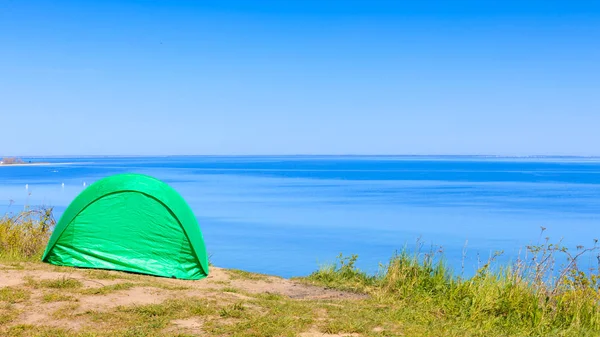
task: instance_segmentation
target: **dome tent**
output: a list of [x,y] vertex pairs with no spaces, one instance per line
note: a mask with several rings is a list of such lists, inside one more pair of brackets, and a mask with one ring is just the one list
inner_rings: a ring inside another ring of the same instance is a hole
[[181,279],[201,279],[208,275],[208,260],[202,235],[194,214],[185,201],[174,189],[159,180],[148,176],[136,174],[121,174],[108,177],[96,182],[83,191],[68,207],[58,222],[42,257],[42,261],[55,265],[116,270]]

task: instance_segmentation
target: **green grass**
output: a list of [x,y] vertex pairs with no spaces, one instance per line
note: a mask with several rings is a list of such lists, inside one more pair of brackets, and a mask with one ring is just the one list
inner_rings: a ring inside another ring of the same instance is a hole
[[321,304],[315,301],[297,301],[279,296],[264,295],[254,295],[254,299],[227,305],[220,310],[219,316],[227,321],[215,320],[208,321],[205,325],[205,330],[212,335],[219,336],[295,336],[300,332],[308,331],[315,322],[316,311]]
[[[586,250],[581,248],[574,254],[558,244],[551,244],[547,240],[539,245],[528,247],[529,261],[520,260],[512,266],[495,266],[493,258],[471,278],[455,277],[435,251],[422,255],[405,253],[396,254],[378,275],[368,275],[355,267],[357,256],[345,257],[341,256],[338,264],[324,267],[303,280],[312,284],[370,294],[372,298],[370,304],[362,303],[352,311],[336,308],[327,309],[330,316],[334,318],[325,328],[326,332],[349,332],[366,333],[376,325],[394,325],[410,330],[413,335],[424,335],[436,331],[433,335],[517,336],[595,336],[600,334],[600,278],[597,270],[583,272],[577,268],[577,258],[596,250],[596,246]],[[568,265],[557,272],[553,264],[555,254],[567,254]],[[378,305],[386,308],[385,312],[376,313]]]
[[242,302],[238,302],[234,304],[226,307],[221,308],[219,315],[224,318],[239,318],[243,316],[245,312],[245,308]]
[[40,260],[47,242],[51,233],[51,229],[55,224],[51,208],[40,208],[38,209],[26,209],[15,214],[9,213],[0,218],[0,260],[21,261]]

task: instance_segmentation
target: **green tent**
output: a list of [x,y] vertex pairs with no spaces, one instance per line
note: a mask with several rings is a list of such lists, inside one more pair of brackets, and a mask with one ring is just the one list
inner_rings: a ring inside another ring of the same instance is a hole
[[55,265],[116,270],[182,279],[201,279],[208,275],[208,260],[202,235],[194,214],[185,201],[174,189],[159,180],[148,176],[136,174],[121,174],[102,179],[91,185],[80,194],[68,207],[57,224],[41,260]]

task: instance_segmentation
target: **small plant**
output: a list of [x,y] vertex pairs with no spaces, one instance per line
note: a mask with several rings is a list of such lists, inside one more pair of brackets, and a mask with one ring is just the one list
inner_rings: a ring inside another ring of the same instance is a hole
[[73,301],[77,301],[77,298],[74,297],[70,295],[67,295],[53,292],[51,293],[47,293],[43,295],[42,300],[44,302],[56,302]]
[[243,316],[245,309],[243,303],[239,302],[229,306],[221,309],[219,313],[220,316],[224,318],[239,318]]
[[119,283],[117,284],[104,286],[96,288],[90,288],[82,290],[81,289],[81,294],[88,295],[105,295],[115,291],[123,290],[127,290],[132,288],[136,286],[136,284],[134,283],[127,282],[123,283]]
[[72,289],[79,288],[83,286],[82,282],[76,279],[70,278],[64,276],[59,278],[51,280],[41,280],[38,284],[42,287],[56,289]]

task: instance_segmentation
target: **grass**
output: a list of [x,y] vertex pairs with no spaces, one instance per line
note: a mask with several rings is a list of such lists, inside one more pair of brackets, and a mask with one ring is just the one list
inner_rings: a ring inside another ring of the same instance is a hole
[[80,304],[75,302],[69,302],[65,304],[64,304],[57,309],[53,312],[51,313],[51,317],[54,319],[71,319],[76,318],[77,314],[75,314],[75,310],[79,309]]
[[26,283],[24,283],[28,286],[36,289],[40,288],[59,289],[75,289],[80,288],[84,285],[82,282],[76,279],[65,276],[53,279],[37,280],[30,276],[23,277]]
[[51,302],[67,302],[78,301],[78,300],[75,296],[64,294],[53,292],[48,292],[50,293],[45,293],[42,298],[42,302],[48,303]]
[[[225,288],[197,290],[187,283],[103,270],[79,270],[74,275],[72,269],[47,267],[54,272],[69,273],[61,277],[41,280],[25,276],[23,287],[0,287],[0,336],[188,336],[200,334],[210,336],[295,336],[300,332],[312,331],[333,334],[355,334],[374,337],[397,336],[600,336],[600,278],[598,269],[581,270],[580,259],[596,253],[598,247],[585,248],[579,247],[574,251],[545,239],[535,245],[528,246],[524,257],[509,265],[500,265],[493,256],[473,277],[460,277],[451,272],[438,251],[402,252],[393,256],[378,274],[367,274],[356,267],[357,256],[339,256],[338,263],[321,268],[300,282],[370,295],[360,299],[300,300],[273,293],[252,294],[243,290],[244,281],[277,281],[268,277],[239,270],[228,270],[229,277],[237,281],[235,289],[229,281],[212,281]],[[50,212],[26,210],[22,214],[8,215],[0,220],[0,259],[6,262],[2,270],[14,271],[25,270],[31,275],[41,265],[27,262],[41,257],[53,223]],[[116,291],[125,291],[135,287],[152,287],[167,295],[167,300],[152,304],[111,307],[105,310],[85,307],[81,296],[103,296]],[[47,313],[54,321],[78,324],[78,328],[47,326],[43,324],[21,324],[19,313],[41,304],[51,304],[52,311]],[[81,280],[124,280],[120,283],[91,288],[83,284]],[[178,327],[177,320],[197,321],[200,332]],[[562,254],[567,264],[560,266],[555,263]],[[242,298],[233,298],[229,293],[244,294]]]
[[0,218],[0,260],[23,261],[40,260],[51,233],[51,229],[55,223],[51,208],[44,208],[30,209],[28,208],[18,213],[9,213]]
[[220,290],[224,292],[234,293],[238,293],[240,292],[239,289],[232,287],[225,287]]
[[64,276],[59,278],[50,280],[41,280],[38,284],[42,287],[56,289],[73,289],[80,288],[83,286],[82,282],[76,279],[71,278]]
[[232,279],[241,279],[245,280],[262,281],[269,281],[269,279],[267,275],[258,274],[236,269],[228,269],[227,273],[228,272]]
[[224,318],[240,318],[243,316],[245,312],[245,308],[242,302],[238,302],[234,304],[220,309],[219,315]]
[[84,295],[105,295],[116,291],[123,290],[128,290],[138,285],[135,284],[130,282],[127,282],[123,283],[119,283],[117,284],[104,286],[96,288],[89,288],[81,290],[80,293]]
[[9,323],[15,319],[19,314],[19,312],[12,304],[8,303],[0,303],[0,327]]
[[[366,293],[372,295],[373,305],[382,305],[388,308],[386,321],[405,326],[426,327],[426,331],[440,330],[441,334],[452,335],[449,333],[489,336],[594,336],[600,334],[600,278],[597,269],[581,271],[578,267],[578,259],[588,253],[596,252],[597,246],[587,249],[580,246],[574,254],[559,244],[550,243],[548,238],[540,244],[527,247],[527,259],[520,259],[510,266],[495,265],[495,258],[490,259],[472,278],[455,277],[435,251],[425,254],[411,254],[403,252],[394,256],[378,275],[368,275],[355,267],[357,256],[342,257],[337,264],[324,267],[309,276],[304,282],[334,288]],[[330,314],[341,317],[329,323],[327,330],[333,332],[341,330],[365,333],[366,329],[355,323],[370,317],[376,321],[378,316],[373,310],[360,307],[348,315],[346,310],[329,309]],[[557,254],[565,254],[567,264],[561,268],[555,264]],[[415,331],[415,335],[426,333]]]
[[144,286],[156,288],[173,291],[181,290],[185,290],[189,289],[189,287],[184,285],[178,285],[167,283],[160,282],[156,282],[154,279],[153,281],[151,276],[148,276],[144,282],[141,282],[136,285],[140,286]]
[[0,289],[0,302],[7,302],[12,304],[17,303],[23,302],[28,300],[30,296],[30,292],[28,290],[14,287],[5,287]]
[[92,269],[87,271],[87,273],[90,278],[102,280],[114,280],[119,278],[123,278],[123,276],[116,272],[104,270],[96,270]]

